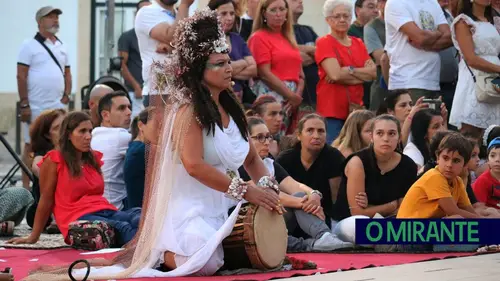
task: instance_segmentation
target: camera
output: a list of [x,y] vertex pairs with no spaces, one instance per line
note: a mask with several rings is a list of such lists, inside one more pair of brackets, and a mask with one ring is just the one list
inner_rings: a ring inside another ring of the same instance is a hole
[[429,108],[435,110],[440,111],[441,109],[441,107],[442,101],[438,99],[423,99],[423,101],[422,102],[429,105]]

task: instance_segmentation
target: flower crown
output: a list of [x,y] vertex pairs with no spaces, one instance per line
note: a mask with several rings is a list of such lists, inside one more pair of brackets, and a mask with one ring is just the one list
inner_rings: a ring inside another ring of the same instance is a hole
[[[206,57],[214,53],[229,53],[229,45],[227,44],[226,37],[215,11],[206,8],[195,12],[193,16],[187,18],[179,22],[174,37],[176,40],[171,45],[174,49],[172,53],[163,61],[155,61],[152,63],[151,70],[152,77],[151,81],[152,85],[150,89],[152,94],[167,95],[169,99],[178,104],[182,104],[189,103],[192,97],[192,93],[184,84],[180,76],[187,71],[192,63],[199,58]],[[193,26],[202,19],[211,19],[215,22],[217,22],[218,38],[212,41],[197,42],[198,38],[197,32],[193,30]]]
[[[208,56],[213,53],[229,53],[229,46],[226,40],[226,36],[220,23],[219,24],[217,13],[207,8],[203,9],[195,12],[193,16],[187,18],[179,22],[175,35],[176,40],[173,44],[173,54],[178,56],[184,60],[186,64],[191,64],[197,59]],[[193,27],[198,21],[210,18],[217,23],[219,38],[213,41],[207,41],[196,44],[198,37],[197,32],[193,30]],[[183,69],[183,73],[186,69]]]

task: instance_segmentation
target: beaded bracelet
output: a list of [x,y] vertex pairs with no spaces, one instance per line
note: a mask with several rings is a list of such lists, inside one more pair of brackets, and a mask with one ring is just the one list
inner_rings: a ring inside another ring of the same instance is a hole
[[237,177],[233,177],[231,180],[231,184],[230,184],[228,189],[225,194],[225,196],[234,200],[239,201],[243,200],[244,195],[246,194],[248,185],[241,178]]
[[263,176],[258,182],[258,186],[270,188],[277,192],[279,195],[280,189],[279,191],[279,186],[278,182],[274,179],[274,177],[267,176]]

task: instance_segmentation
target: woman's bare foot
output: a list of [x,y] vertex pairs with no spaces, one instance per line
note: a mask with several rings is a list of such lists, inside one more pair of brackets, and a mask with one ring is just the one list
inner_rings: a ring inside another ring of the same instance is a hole
[[0,273],[0,281],[14,281],[14,276],[12,274],[6,273]]

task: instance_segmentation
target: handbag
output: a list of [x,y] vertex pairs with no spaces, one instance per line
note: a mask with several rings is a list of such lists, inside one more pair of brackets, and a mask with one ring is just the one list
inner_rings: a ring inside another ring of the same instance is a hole
[[491,104],[496,104],[500,103],[500,89],[493,84],[492,81],[500,77],[499,74],[480,71],[478,71],[478,75],[475,75],[465,60],[464,61],[473,78],[475,85],[475,92],[478,102],[486,103]]
[[[350,97],[349,88],[345,85],[343,85],[346,91],[346,94],[349,106],[348,109],[348,115],[350,115],[353,111],[366,109],[365,108],[363,105],[362,105],[352,102]],[[337,49],[334,49],[336,53],[337,57],[337,61],[339,61],[339,66],[342,67],[340,61],[340,57],[339,53]]]

